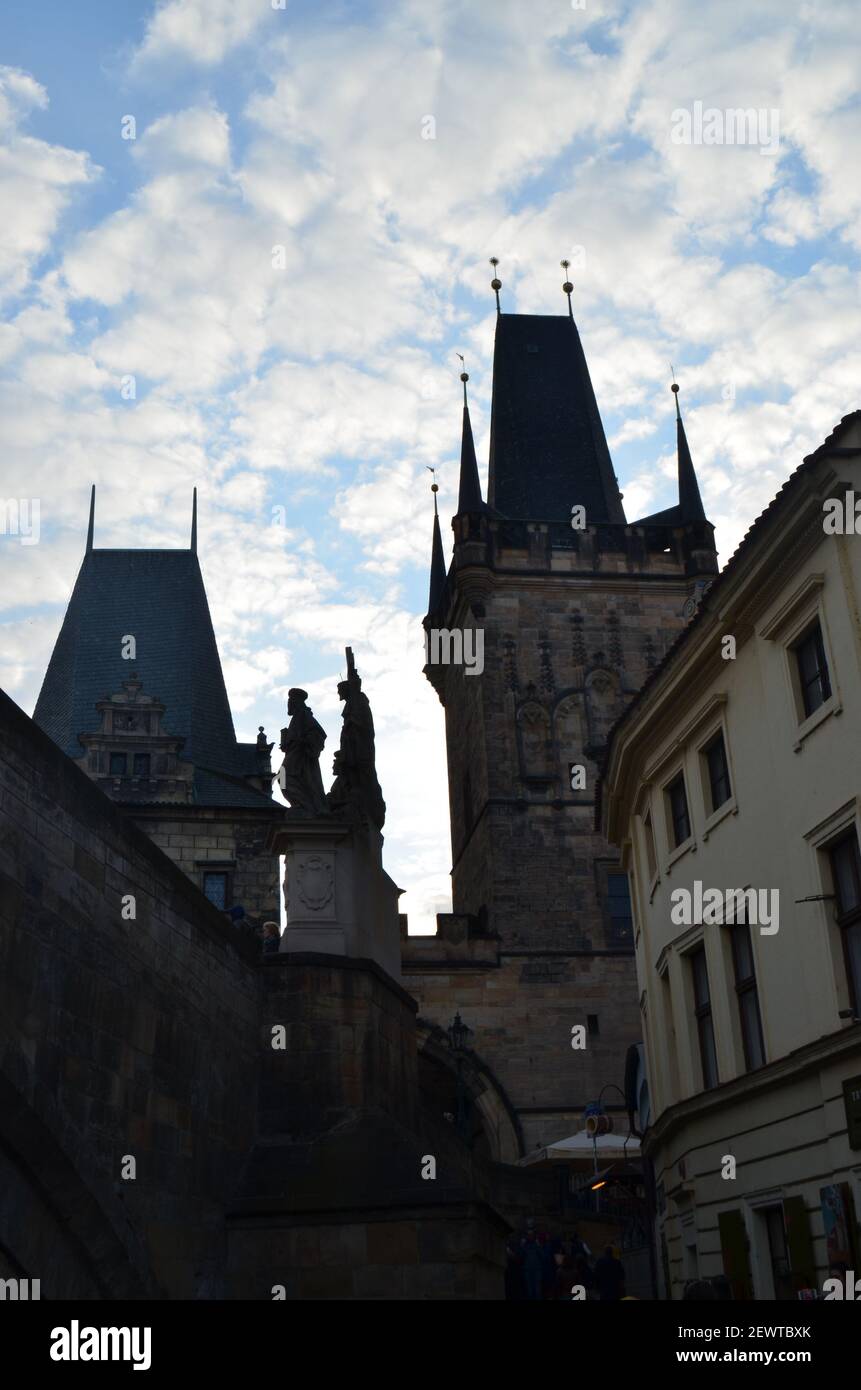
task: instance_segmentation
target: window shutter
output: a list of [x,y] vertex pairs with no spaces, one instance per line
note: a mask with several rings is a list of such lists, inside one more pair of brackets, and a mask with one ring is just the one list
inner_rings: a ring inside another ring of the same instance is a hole
[[724,1271],[731,1284],[734,1299],[748,1300],[753,1298],[753,1293],[750,1264],[748,1253],[748,1242],[741,1209],[734,1209],[718,1214],[718,1222]]
[[816,1287],[816,1267],[808,1214],[803,1196],[784,1197],[784,1220],[790,1259],[793,1289],[812,1288]]

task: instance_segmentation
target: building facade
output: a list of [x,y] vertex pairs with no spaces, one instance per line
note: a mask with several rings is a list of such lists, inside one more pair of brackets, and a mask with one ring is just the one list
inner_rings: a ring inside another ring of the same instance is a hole
[[665,1296],[679,1298],[688,1280],[726,1275],[737,1298],[789,1299],[822,1286],[830,1271],[859,1267],[857,1213],[861,1199],[861,621],[861,539],[854,533],[855,493],[861,483],[861,411],[848,416],[788,480],[704,597],[694,619],[611,734],[598,820],[607,839],[620,847],[631,885],[639,994],[653,1118],[643,1145],[655,1173],[658,1243]]
[[[595,784],[609,729],[685,624],[684,608],[717,571],[712,528],[705,518],[682,424],[678,422],[679,504],[640,522],[627,523],[578,332],[571,314],[560,317],[499,314],[495,342],[488,502],[482,499],[465,387],[461,471],[452,560],[446,572],[439,521],[435,517],[425,671],[444,705],[451,821],[453,913],[439,916],[436,936],[404,938],[404,984],[418,999],[425,1071],[453,1066],[444,1033],[457,1011],[473,1033],[460,1076],[469,1093],[475,1144],[506,1162],[579,1129],[585,1106],[624,1074],[626,1051],[640,1036],[627,885],[617,854],[594,827]],[[607,1096],[607,1109],[625,1111],[615,1094]],[[575,1045],[577,1026],[585,1031],[585,1046]]]

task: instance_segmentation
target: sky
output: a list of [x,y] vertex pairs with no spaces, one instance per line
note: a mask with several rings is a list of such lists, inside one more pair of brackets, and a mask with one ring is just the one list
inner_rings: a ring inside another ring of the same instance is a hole
[[[451,909],[443,709],[421,672],[431,533],[430,467],[436,469],[446,551],[457,490],[463,352],[482,481],[486,484],[494,313],[489,256],[498,256],[504,312],[565,313],[560,259],[570,259],[574,307],[629,520],[675,503],[672,363],[707,514],[716,525],[721,564],[793,469],[861,401],[861,117],[856,0],[786,5],[786,1],[594,0],[341,0],[83,0],[3,0],[0,33],[0,499],[39,499],[39,541],[0,534],[0,686],[31,713],[84,550],[90,484],[97,484],[96,546],[187,547],[193,486],[199,493],[199,553],[239,739],[253,740],[261,722],[277,744],[289,686],[301,685],[330,738],[322,760],[327,786],[339,732],[338,682],[349,643],[375,714],[379,778],[388,804],[385,857],[414,930],[431,930],[434,913]],[[740,140],[726,111],[756,113]]]

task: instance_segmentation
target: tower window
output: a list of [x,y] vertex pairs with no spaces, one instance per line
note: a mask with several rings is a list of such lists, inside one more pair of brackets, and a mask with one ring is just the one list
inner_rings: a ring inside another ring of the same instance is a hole
[[150,755],[142,753],[135,753],[133,765],[134,767],[134,776],[149,778],[150,774]]
[[126,776],[127,758],[126,753],[110,752],[110,775],[120,777]]
[[794,650],[797,663],[799,683],[805,717],[809,717],[831,697],[831,687],[821,627],[818,620],[797,645]]
[[203,892],[212,904],[221,910],[225,910],[227,906],[227,887],[228,875],[223,872],[205,872],[203,876]]

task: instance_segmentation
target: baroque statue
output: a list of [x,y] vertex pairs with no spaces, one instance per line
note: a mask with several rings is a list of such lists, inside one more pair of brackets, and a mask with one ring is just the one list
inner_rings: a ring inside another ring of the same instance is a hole
[[307,692],[296,687],[288,691],[287,713],[291,716],[289,725],[281,731],[280,747],[284,753],[284,760],[279,775],[279,784],[293,811],[307,816],[318,816],[326,813],[326,802],[319,762],[327,736],[307,705]]
[[347,679],[338,684],[338,697],[344,701],[340,746],[333,763],[335,779],[328,796],[328,803],[332,812],[353,819],[367,820],[380,831],[384,823],[386,807],[376,773],[375,762],[375,735],[373,718],[368,698],[361,690],[361,680],[356,671],[352,649],[347,647]]

